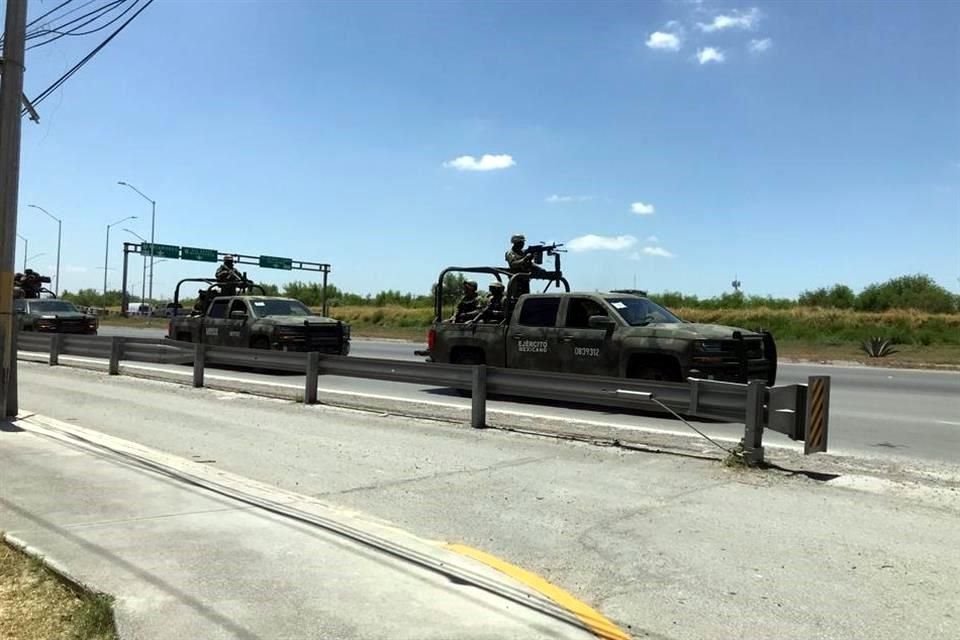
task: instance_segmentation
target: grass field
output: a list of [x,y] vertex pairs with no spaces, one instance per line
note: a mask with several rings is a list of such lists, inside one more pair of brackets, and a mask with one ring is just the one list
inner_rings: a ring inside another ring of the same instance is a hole
[[41,562],[26,555],[0,541],[0,638],[7,640],[116,640],[111,604],[107,597],[78,592],[63,582]]

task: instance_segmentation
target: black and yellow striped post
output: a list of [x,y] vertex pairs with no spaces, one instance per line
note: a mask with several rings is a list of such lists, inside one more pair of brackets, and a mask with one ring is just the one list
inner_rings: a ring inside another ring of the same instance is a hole
[[830,376],[810,376],[808,381],[805,428],[805,446],[804,453],[807,454],[826,451],[828,438],[828,426],[830,387]]

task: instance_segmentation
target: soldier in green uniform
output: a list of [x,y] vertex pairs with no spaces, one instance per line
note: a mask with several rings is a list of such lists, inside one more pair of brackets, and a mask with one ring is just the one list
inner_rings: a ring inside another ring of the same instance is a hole
[[223,263],[216,271],[215,277],[220,287],[222,295],[229,296],[236,295],[237,289],[236,284],[244,282],[244,277],[234,266],[234,259],[232,255],[228,255],[224,257]]
[[475,318],[481,307],[481,300],[477,294],[478,286],[475,281],[468,280],[463,282],[463,295],[458,303],[454,314],[451,320],[457,323],[461,323],[469,321]]
[[525,236],[521,234],[516,234],[511,237],[511,249],[506,252],[505,259],[512,273],[517,273],[530,272],[533,265],[533,255],[528,254],[524,251],[525,243]]
[[505,289],[503,284],[499,282],[494,282],[489,285],[490,295],[486,303],[476,316],[471,322],[491,323],[498,324],[504,320],[504,293]]
[[[526,274],[530,275],[544,273],[543,269],[534,263],[535,255],[525,251],[525,236],[521,234],[511,236],[511,249],[506,252],[505,257],[511,274]],[[513,299],[530,291],[530,277],[519,276],[512,279],[509,296]]]

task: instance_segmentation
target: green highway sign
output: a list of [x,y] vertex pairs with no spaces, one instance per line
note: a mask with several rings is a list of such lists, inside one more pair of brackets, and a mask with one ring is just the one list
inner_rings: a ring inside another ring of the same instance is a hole
[[150,256],[177,259],[180,257],[180,247],[175,245],[157,244],[153,244],[145,242],[141,244],[141,254]]
[[261,255],[259,258],[259,267],[278,269],[292,270],[292,260],[288,258]]
[[209,262],[218,262],[218,254],[217,250],[198,248],[183,246],[180,251],[180,258],[186,260],[191,260]]

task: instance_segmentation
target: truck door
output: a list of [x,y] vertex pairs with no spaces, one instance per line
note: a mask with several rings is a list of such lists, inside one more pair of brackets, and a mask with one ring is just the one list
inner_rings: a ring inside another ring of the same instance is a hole
[[219,346],[225,346],[223,339],[223,335],[225,331],[227,311],[230,300],[229,298],[217,298],[210,304],[207,314],[203,319],[202,324],[202,341],[208,344]]
[[559,371],[558,334],[557,322],[561,299],[557,296],[536,296],[523,299],[515,321],[507,330],[506,358],[508,367],[549,371]]
[[224,346],[245,347],[250,346],[248,324],[250,317],[250,313],[245,300],[241,299],[233,299],[229,307],[228,314],[224,321],[224,325],[221,335],[221,342]]
[[566,373],[615,376],[619,375],[618,362],[618,348],[615,343],[613,331],[605,328],[591,328],[589,322],[591,316],[602,316],[610,318],[608,311],[601,303],[588,297],[568,297],[564,321],[559,332],[561,371]]

